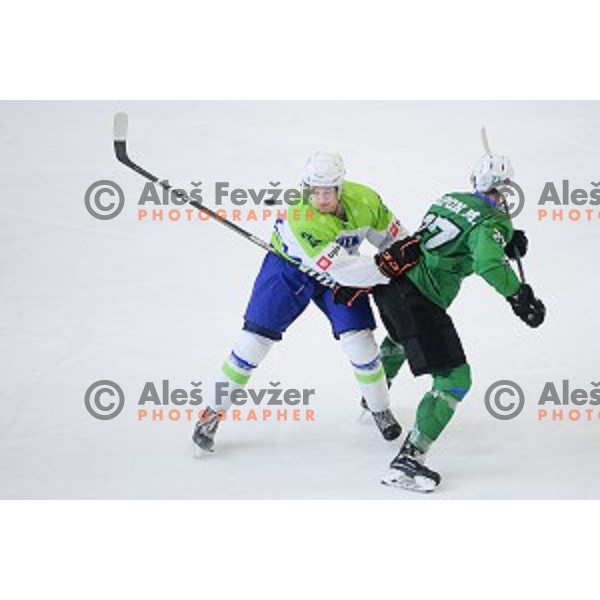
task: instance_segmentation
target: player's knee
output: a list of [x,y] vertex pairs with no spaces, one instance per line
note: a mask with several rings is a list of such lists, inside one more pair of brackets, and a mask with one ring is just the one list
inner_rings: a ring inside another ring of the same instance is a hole
[[448,371],[434,376],[434,388],[439,391],[449,394],[458,401],[462,400],[471,388],[472,382],[470,365],[465,363]]
[[471,389],[472,383],[471,370],[469,365],[465,363],[455,369],[456,371],[455,378],[456,376],[456,386],[461,390],[463,397]]
[[241,334],[233,348],[233,355],[248,365],[248,368],[254,368],[263,360],[275,342],[275,341],[255,333],[243,330]]
[[372,331],[365,328],[365,330],[357,330],[346,332],[340,335],[340,341],[345,353],[353,364],[364,364],[379,358],[379,350]]

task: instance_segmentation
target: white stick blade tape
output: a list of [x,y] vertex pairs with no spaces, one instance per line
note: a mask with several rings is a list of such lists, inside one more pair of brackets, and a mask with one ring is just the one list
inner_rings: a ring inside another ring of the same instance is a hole
[[491,151],[488,138],[487,136],[487,132],[485,126],[482,126],[481,131],[481,139],[484,150],[486,154],[491,155]]
[[124,112],[120,112],[115,115],[114,120],[114,137],[115,141],[124,141],[127,139],[128,125],[128,114]]

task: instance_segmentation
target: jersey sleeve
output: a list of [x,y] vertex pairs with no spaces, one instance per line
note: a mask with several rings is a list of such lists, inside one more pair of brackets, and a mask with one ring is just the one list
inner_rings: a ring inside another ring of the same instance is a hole
[[385,250],[397,240],[402,239],[410,235],[409,232],[382,201],[377,194],[373,202],[373,222],[366,235],[367,240],[380,251]]
[[327,274],[335,281],[341,285],[346,286],[362,288],[389,283],[390,279],[381,273],[377,267],[372,256],[351,255],[337,243],[333,242],[323,249],[322,253],[312,262],[311,266]]
[[277,223],[275,231],[280,249],[287,257],[296,262],[300,262],[325,274],[341,285],[355,287],[371,287],[376,285],[389,283],[389,279],[378,270],[373,257],[368,256],[352,255],[336,242],[337,232],[329,228],[326,220],[319,219],[317,214],[314,220],[310,221]]
[[504,253],[505,235],[493,221],[485,221],[473,229],[469,236],[468,242],[473,258],[473,270],[484,279],[503,296],[507,297],[517,293],[520,286],[520,281],[508,263]]

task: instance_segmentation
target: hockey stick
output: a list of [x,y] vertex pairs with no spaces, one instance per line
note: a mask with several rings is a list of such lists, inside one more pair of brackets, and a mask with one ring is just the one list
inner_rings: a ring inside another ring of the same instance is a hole
[[[154,183],[161,185],[165,190],[172,190],[179,198],[186,199],[189,204],[197,209],[206,213],[218,222],[266,251],[282,257],[273,246],[266,241],[234,223],[196,200],[191,200],[185,191],[176,189],[165,180],[159,178],[137,164],[130,159],[127,150],[128,126],[128,114],[122,111],[114,116],[114,149],[117,160],[140,175]],[[289,261],[301,271],[313,278],[326,287],[333,289],[336,284],[329,276],[301,263]]]
[[[490,155],[492,154],[487,133],[485,126],[481,126],[481,139],[484,150],[486,154]],[[520,278],[522,283],[526,283],[525,277],[524,270],[521,257],[517,249],[515,247],[515,262],[516,262]],[[507,209],[506,211],[508,218],[512,224],[512,218],[509,211]]]
[[490,155],[492,154],[485,126],[482,126],[481,131],[481,139],[484,150],[486,154]]

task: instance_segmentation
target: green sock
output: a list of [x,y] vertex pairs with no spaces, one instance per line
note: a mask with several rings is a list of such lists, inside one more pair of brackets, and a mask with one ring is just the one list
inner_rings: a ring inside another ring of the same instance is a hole
[[389,381],[393,380],[406,360],[406,355],[403,347],[395,342],[387,335],[380,347],[380,354],[383,367],[385,372],[386,378]]

